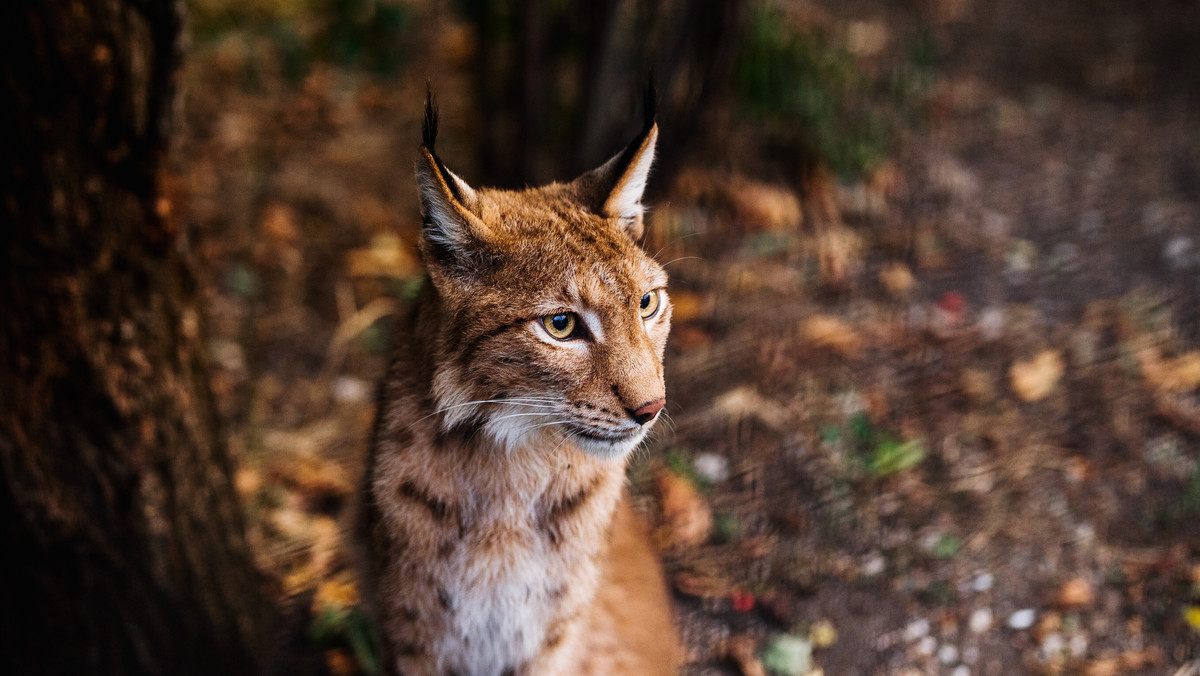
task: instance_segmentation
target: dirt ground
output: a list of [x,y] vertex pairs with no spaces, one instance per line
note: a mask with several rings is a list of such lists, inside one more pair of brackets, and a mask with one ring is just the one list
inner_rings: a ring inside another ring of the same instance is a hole
[[[817,179],[802,189],[755,174],[759,161],[690,166],[658,193],[646,246],[668,265],[676,317],[667,359],[670,419],[629,473],[637,500],[657,529],[689,658],[686,674],[824,673],[829,674],[1200,674],[1200,5],[1192,1],[1011,3],[932,0],[915,3],[823,3],[826,18],[880,62],[917,32],[927,32],[939,55],[927,112],[886,163],[860,182]],[[373,414],[372,395],[387,343],[387,324],[420,275],[411,244],[419,226],[412,172],[424,75],[434,76],[443,94],[443,156],[469,179],[470,116],[463,30],[450,24],[436,36],[440,60],[385,86],[360,75],[319,67],[297,86],[243,76],[264,51],[254,36],[234,33],[196,45],[189,65],[179,179],[207,293],[216,389],[227,420],[260,564],[279,578],[279,591],[328,621],[319,635],[321,658],[332,673],[355,673],[355,629],[344,621],[357,600],[339,540]]]

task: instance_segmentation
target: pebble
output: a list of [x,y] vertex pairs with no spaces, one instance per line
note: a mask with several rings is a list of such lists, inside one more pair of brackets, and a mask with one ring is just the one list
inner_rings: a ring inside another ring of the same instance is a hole
[[993,619],[993,615],[990,608],[979,608],[972,613],[969,619],[968,625],[973,633],[982,633],[986,631],[991,627]]
[[956,646],[948,644],[943,644],[938,650],[937,656],[941,663],[948,666],[958,662],[959,656],[959,652]]
[[1041,645],[1041,650],[1043,657],[1048,658],[1054,657],[1060,655],[1066,647],[1066,643],[1062,635],[1057,633],[1051,633],[1044,638]]
[[1086,653],[1088,645],[1088,641],[1086,636],[1082,634],[1073,634],[1069,640],[1068,645],[1068,650],[1073,657],[1082,657]]
[[1005,277],[1011,284],[1020,284],[1027,280],[1035,267],[1037,255],[1038,254],[1036,244],[1028,240],[1020,239],[1012,239],[1009,244],[1005,257]]
[[1061,242],[1053,248],[1050,258],[1049,265],[1053,268],[1065,273],[1073,273],[1078,271],[1080,267],[1080,250],[1079,246],[1072,242]]
[[985,592],[991,589],[994,583],[994,576],[990,573],[985,572],[977,575],[971,580],[971,589],[976,592]]
[[962,652],[962,661],[968,665],[973,665],[977,663],[980,657],[980,651],[978,647],[974,646],[966,646]]
[[886,567],[886,560],[880,553],[872,553],[864,562],[861,569],[862,574],[867,577],[872,577],[880,574],[884,572]]
[[1190,268],[1195,261],[1196,255],[1195,246],[1191,238],[1179,234],[1167,241],[1163,249],[1162,257],[1171,269],[1175,271],[1182,271]]
[[1079,228],[1080,234],[1086,237],[1094,236],[1099,234],[1103,228],[1103,217],[1101,212],[1097,210],[1088,210],[1083,213],[1080,219]]
[[959,665],[951,672],[951,676],[971,676],[971,672],[970,668],[965,665]]
[[988,307],[981,311],[976,325],[980,332],[982,338],[987,341],[991,341],[999,339],[1003,334],[1007,321],[1006,314],[1004,308],[998,307]]
[[696,455],[694,462],[694,468],[701,476],[712,483],[717,484],[726,480],[730,474],[728,459],[721,455],[715,453],[707,452]]
[[1031,608],[1017,610],[1009,616],[1007,623],[1010,628],[1018,630],[1023,630],[1032,627],[1036,619],[1036,610]]
[[925,636],[916,644],[916,652],[920,655],[927,657],[933,655],[937,648],[937,642],[935,638],[931,636]]
[[923,637],[927,636],[930,630],[930,622],[923,618],[912,621],[906,626],[904,631],[905,637],[908,641],[913,641]]
[[365,401],[368,397],[370,393],[370,387],[365,381],[355,378],[343,376],[338,378],[334,381],[332,394],[335,400],[342,403],[355,403]]

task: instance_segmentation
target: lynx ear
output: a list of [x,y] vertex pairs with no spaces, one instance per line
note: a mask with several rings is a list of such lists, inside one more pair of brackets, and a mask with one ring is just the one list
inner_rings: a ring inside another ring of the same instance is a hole
[[657,96],[652,79],[645,92],[645,124],[641,133],[620,153],[598,168],[586,173],[575,180],[573,184],[581,201],[592,210],[604,217],[616,219],[633,240],[639,240],[644,232],[642,198],[654,157],[658,131],[655,120]]
[[423,219],[420,248],[428,266],[461,267],[466,263],[476,260],[489,235],[489,230],[478,216],[478,198],[474,190],[464,181],[447,169],[434,150],[437,132],[437,109],[431,92],[427,92],[423,130],[423,144],[417,168],[417,175]]

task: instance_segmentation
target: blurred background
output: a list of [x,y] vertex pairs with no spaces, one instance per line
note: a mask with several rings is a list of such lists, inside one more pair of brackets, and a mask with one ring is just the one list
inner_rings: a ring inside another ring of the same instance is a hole
[[390,325],[422,278],[413,243],[420,223],[413,176],[424,90],[430,81],[442,107],[441,156],[473,185],[517,187],[570,178],[618,151],[641,126],[640,91],[652,68],[661,91],[659,158],[649,188],[648,250],[668,267],[676,316],[667,358],[670,418],[629,471],[633,490],[662,550],[688,655],[687,674],[1200,674],[1200,96],[1200,4],[1193,0],[1010,2],[967,0],[656,1],[188,0],[189,32],[169,191],[188,227],[206,309],[215,394],[233,456],[255,559],[293,609],[297,637],[318,672],[373,674],[378,668],[342,540],[373,416],[373,385],[384,369]]

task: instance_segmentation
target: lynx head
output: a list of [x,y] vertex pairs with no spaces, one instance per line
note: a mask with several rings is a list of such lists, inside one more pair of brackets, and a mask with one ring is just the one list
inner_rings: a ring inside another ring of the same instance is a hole
[[652,86],[647,89],[645,127],[628,147],[604,164],[566,184],[555,183],[521,191],[474,189],[447,168],[434,151],[438,119],[431,97],[427,98],[423,144],[417,170],[423,214],[420,251],[442,308],[433,389],[444,433],[484,434],[507,448],[537,439],[570,440],[598,457],[620,457],[638,446],[666,403],[662,362],[671,313],[664,270],[637,244],[643,232],[642,195],[653,158],[657,134]]

